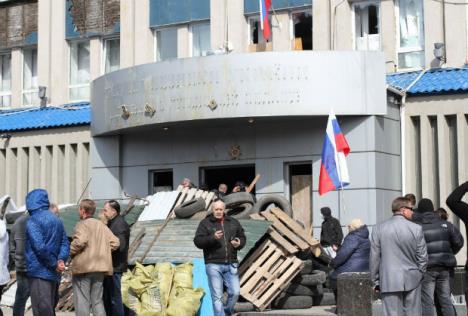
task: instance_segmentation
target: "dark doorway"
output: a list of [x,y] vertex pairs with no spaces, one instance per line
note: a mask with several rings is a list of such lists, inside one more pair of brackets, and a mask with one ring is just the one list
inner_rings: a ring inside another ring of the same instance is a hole
[[289,164],[289,181],[290,199],[293,210],[293,218],[303,223],[306,229],[310,229],[312,222],[312,162],[307,162],[303,163],[293,163]]
[[[211,190],[218,189],[219,184],[223,183],[227,184],[229,193],[232,189],[237,181],[243,181],[247,187],[255,177],[255,165],[234,165],[230,166],[208,167],[200,168],[200,186],[205,185]],[[255,187],[252,192],[253,194],[255,191]]]

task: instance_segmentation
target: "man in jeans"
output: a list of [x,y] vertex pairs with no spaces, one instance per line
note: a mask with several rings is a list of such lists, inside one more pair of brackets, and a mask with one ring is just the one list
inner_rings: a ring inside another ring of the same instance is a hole
[[119,246],[119,239],[113,235],[109,228],[99,220],[93,218],[96,209],[95,202],[88,199],[83,199],[79,205],[79,214],[80,220],[75,227],[73,238],[70,248],[70,255],[72,258],[72,270],[73,278],[72,282],[75,311],[76,316],[89,316],[91,308],[94,316],[106,316],[102,299],[103,295],[103,283],[104,275],[112,275],[113,270],[112,265],[112,251],[116,250]]
[[26,212],[17,219],[11,229],[10,240],[10,254],[13,259],[15,264],[17,288],[13,308],[13,316],[24,316],[26,303],[30,295],[28,280],[26,274],[25,249],[26,231],[26,226],[29,216],[28,212]]
[[105,310],[107,315],[118,316],[124,316],[124,307],[122,302],[121,289],[121,279],[122,273],[126,272],[127,268],[127,264],[129,243],[130,229],[124,218],[120,214],[120,204],[114,200],[109,200],[104,205],[104,210],[103,215],[107,221],[107,225],[111,231],[119,240],[120,245],[116,250],[112,252],[112,256],[113,274],[110,276],[106,276],[104,280],[104,292],[103,294]]
[[463,246],[463,238],[458,229],[449,222],[441,220],[438,214],[434,212],[433,202],[423,197],[418,204],[417,212],[421,214],[420,218],[417,222],[422,226],[423,232],[427,247],[428,259],[428,265],[422,283],[421,293],[423,316],[430,316],[435,315],[434,310],[434,294],[436,294],[440,307],[441,312],[443,316],[454,316],[455,314],[451,299],[450,276],[451,270],[457,265],[455,255]]
[[[231,316],[234,306],[239,296],[240,286],[239,281],[237,251],[243,248],[246,242],[246,239],[243,228],[237,220],[225,214],[225,203],[219,200],[212,204],[212,214],[200,222],[195,235],[194,242],[198,248],[203,249],[206,268],[213,304],[214,312],[215,316]],[[225,284],[228,296],[225,305],[223,302],[224,293],[223,288]]]

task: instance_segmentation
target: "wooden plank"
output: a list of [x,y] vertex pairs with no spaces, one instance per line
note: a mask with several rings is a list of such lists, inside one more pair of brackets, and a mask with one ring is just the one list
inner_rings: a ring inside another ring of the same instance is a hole
[[312,189],[312,175],[295,175],[291,177],[291,201],[293,213],[292,215],[294,220],[298,220],[302,222],[305,226],[306,231],[310,230],[312,219],[311,221],[312,209],[311,205]]
[[254,261],[258,260],[259,256],[260,256],[270,247],[275,246],[270,240],[266,239],[259,247],[257,247],[253,254],[252,254],[245,260],[242,263],[238,270],[239,275],[242,276],[243,272],[249,268],[253,263]]
[[193,199],[197,190],[196,188],[193,188],[189,189],[189,190],[185,199],[184,202],[187,201],[189,201]]
[[277,231],[291,241],[298,247],[302,250],[307,250],[309,247],[308,243],[307,243],[299,237],[298,237],[296,233],[292,231],[281,222],[276,216],[269,212],[261,212],[262,217],[263,216],[268,220],[274,223],[273,226]]
[[201,190],[197,190],[195,194],[194,198],[198,198],[202,196],[202,194],[206,191]]
[[268,231],[269,234],[272,238],[274,240],[282,247],[291,254],[294,254],[298,252],[298,248],[297,248],[287,240],[283,237],[275,230],[270,227]]
[[256,288],[255,287],[255,285],[257,285],[259,280],[263,278],[264,278],[264,274],[268,273],[268,269],[269,269],[271,264],[280,258],[283,255],[279,252],[275,251],[272,255],[270,255],[268,259],[263,266],[252,267],[251,271],[255,272],[252,277],[250,277],[246,283],[244,283],[243,287],[248,290],[251,294],[256,296],[255,293],[248,289]]
[[209,208],[212,202],[215,197],[215,193],[213,192],[209,192],[206,197],[205,200],[206,205],[207,209]]
[[278,208],[273,208],[269,210],[277,217],[287,226],[293,231],[300,237],[308,243],[311,247],[315,247],[319,245],[320,243],[319,241],[315,239],[311,236],[307,234],[307,231],[285,213],[281,210]]
[[182,190],[181,188],[181,193],[178,198],[176,204],[175,202],[175,207],[183,203],[183,201],[184,201],[187,194],[189,190],[189,188],[183,188]]
[[250,217],[253,220],[264,220],[266,219],[259,214],[257,213],[253,213],[255,214],[251,214]]
[[204,199],[206,202],[206,198],[209,192],[207,191],[203,191],[202,195],[200,197]]

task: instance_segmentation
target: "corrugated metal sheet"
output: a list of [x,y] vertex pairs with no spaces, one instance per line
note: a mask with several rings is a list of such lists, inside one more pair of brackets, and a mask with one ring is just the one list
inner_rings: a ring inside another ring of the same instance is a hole
[[[433,94],[453,92],[464,92],[468,91],[468,68],[441,68],[439,69],[435,69],[429,70],[422,75],[418,80],[407,92],[414,95],[423,94]],[[402,91],[407,89],[410,85],[421,73],[421,71],[416,71],[412,72],[391,74],[387,75],[387,83],[397,89]]]
[[[194,245],[193,240],[197,228],[200,221],[196,220],[174,219],[169,222],[156,241],[152,246],[146,257],[143,261],[144,264],[153,264],[159,262],[185,262],[197,258],[203,258],[203,252]],[[140,245],[129,260],[129,264],[134,264],[136,260],[139,260],[152,242],[157,231],[164,222],[163,220],[137,222],[132,228],[130,244],[143,226],[147,231]],[[247,241],[246,245],[238,254],[238,259],[241,260],[246,256],[248,252],[265,233],[271,224],[270,222],[261,220],[239,220],[245,231]]]
[[[73,235],[73,231],[76,224],[79,220],[78,205],[74,205],[60,210],[60,217],[64,224],[67,236],[71,237]],[[134,205],[131,211],[125,217],[125,219],[129,225],[134,224],[137,220],[144,208],[144,205]],[[105,200],[96,202],[97,209],[94,217],[98,218],[100,211],[103,209]],[[121,211],[123,211],[127,208],[127,204],[120,203]]]
[[9,131],[15,131],[37,129],[43,129],[55,127],[86,125],[90,125],[91,119],[90,102],[65,105],[60,107],[49,106],[44,108],[35,107],[35,108],[8,110],[0,111],[0,131],[4,132]]

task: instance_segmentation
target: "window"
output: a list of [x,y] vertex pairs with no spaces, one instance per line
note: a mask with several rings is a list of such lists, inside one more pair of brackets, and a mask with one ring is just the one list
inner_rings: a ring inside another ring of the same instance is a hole
[[156,60],[161,61],[173,58],[177,58],[177,28],[169,28],[156,30]]
[[[249,18],[249,44],[262,44],[266,43],[266,41],[264,37],[263,36],[263,31],[261,28],[261,24],[258,16],[254,16]],[[269,15],[270,28],[272,29],[271,19],[271,15]],[[269,40],[268,42],[272,42],[272,35],[271,35]]]
[[378,3],[366,2],[362,3],[356,4],[354,6],[355,28],[355,50],[380,50],[380,44],[379,19],[380,12]]
[[39,104],[38,88],[37,73],[37,48],[33,48],[29,49],[23,49],[23,92],[22,90],[23,99],[22,104],[26,106],[37,105]]
[[0,107],[7,107],[11,106],[11,54],[10,53],[6,54],[0,54]]
[[294,44],[293,46],[295,50],[312,50],[312,15],[309,11],[307,12],[293,12],[292,17],[294,36]]
[[420,68],[424,66],[424,32],[423,9],[423,0],[398,0],[399,32],[398,66],[398,68]]
[[191,25],[192,45],[192,57],[206,56],[208,51],[211,49],[210,25],[211,23],[200,23]]
[[172,169],[168,169],[170,170],[150,170],[150,185],[149,192],[150,194],[154,194],[158,192],[171,191],[173,190],[173,173]]
[[108,39],[104,41],[105,61],[105,73],[107,73],[121,69],[120,68],[120,39],[116,38],[117,39]]
[[89,92],[90,70],[90,61],[89,42],[71,42],[70,45],[70,74],[69,97],[70,101],[78,101],[89,100]]

